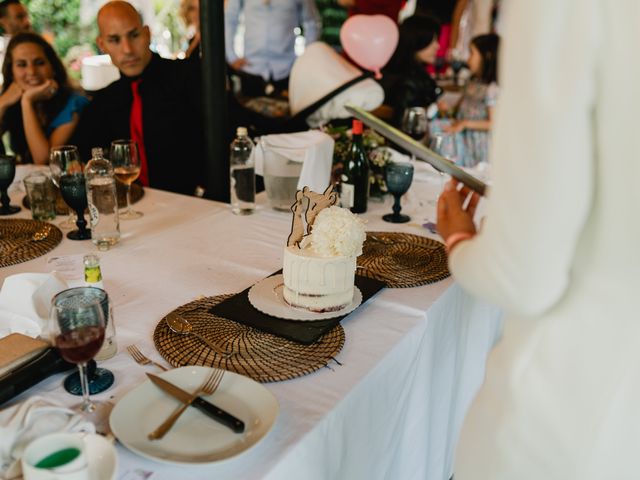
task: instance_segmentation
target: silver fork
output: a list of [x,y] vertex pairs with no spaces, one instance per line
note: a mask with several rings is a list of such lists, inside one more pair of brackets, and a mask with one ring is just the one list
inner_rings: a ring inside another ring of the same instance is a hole
[[212,395],[218,388],[224,376],[225,371],[220,369],[214,369],[205,380],[199,389],[194,392],[189,400],[178,407],[174,411],[165,421],[152,432],[148,434],[148,440],[154,440],[161,439],[171,428],[177,420],[195,398],[203,394]]
[[165,371],[169,370],[168,368],[152,360],[147,357],[141,352],[137,346],[132,344],[126,347],[129,354],[138,364],[143,365],[153,365]]

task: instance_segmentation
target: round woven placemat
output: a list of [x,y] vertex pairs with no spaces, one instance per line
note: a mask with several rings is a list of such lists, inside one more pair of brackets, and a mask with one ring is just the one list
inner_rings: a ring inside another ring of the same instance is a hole
[[437,282],[446,278],[450,275],[447,264],[447,255],[444,245],[437,241],[421,236],[411,234],[395,232],[367,232],[367,239],[363,246],[363,254],[357,258],[358,269],[357,273],[362,276],[376,279],[385,282],[387,287],[394,288],[414,287]]
[[[58,245],[62,239],[62,232],[54,225],[43,221],[24,219],[0,219],[0,267],[4,267],[17,264],[31,260],[41,256],[50,251]],[[36,242],[32,237],[34,233],[43,229],[47,224],[50,229],[46,238]]]
[[231,352],[226,355],[214,351],[194,335],[187,335],[175,333],[169,329],[164,317],[156,326],[153,338],[157,350],[170,364],[176,367],[190,365],[210,366],[220,368],[247,376],[259,382],[271,382],[287,380],[311,373],[327,365],[329,361],[335,357],[344,345],[345,335],[343,328],[339,324],[311,345],[304,345],[209,313],[208,309],[233,295],[220,295],[193,301],[176,309],[172,312],[180,315],[191,323],[194,331],[220,347],[222,351]]
[[[69,214],[69,209],[63,199],[59,189],[55,186],[56,194],[56,215],[65,215]],[[116,182],[118,208],[126,208],[126,190],[124,185],[119,182]],[[136,183],[131,185],[131,200],[132,204],[138,202],[144,195],[144,190],[142,186]],[[30,205],[28,196],[24,195],[22,203],[25,208],[30,209]]]

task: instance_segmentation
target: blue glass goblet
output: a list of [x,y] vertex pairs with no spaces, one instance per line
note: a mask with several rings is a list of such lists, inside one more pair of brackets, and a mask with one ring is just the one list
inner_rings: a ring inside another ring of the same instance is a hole
[[10,199],[7,192],[8,188],[14,180],[15,174],[15,164],[16,160],[14,156],[0,155],[0,200],[1,204],[0,209],[0,215],[10,215],[16,213],[22,209],[18,206],[14,206],[10,205]]
[[69,207],[76,211],[77,218],[76,223],[78,229],[67,233],[67,238],[74,240],[86,240],[91,238],[91,231],[86,228],[87,223],[84,217],[84,212],[88,205],[85,181],[85,176],[81,173],[70,173],[61,175],[59,182],[60,184],[60,190],[63,198]]
[[410,221],[410,217],[400,213],[401,209],[401,205],[400,200],[402,195],[407,192],[412,182],[414,168],[412,164],[406,163],[394,163],[387,165],[385,171],[385,179],[388,190],[394,197],[393,213],[384,215],[382,220],[393,223],[405,223]]

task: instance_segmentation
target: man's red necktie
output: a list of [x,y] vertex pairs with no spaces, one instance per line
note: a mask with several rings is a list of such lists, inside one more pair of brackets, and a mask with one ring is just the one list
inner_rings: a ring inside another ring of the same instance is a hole
[[130,115],[130,128],[131,138],[137,143],[141,169],[139,179],[144,186],[149,186],[149,181],[147,160],[143,132],[142,107],[142,100],[139,93],[139,86],[141,82],[141,79],[137,79],[131,83],[133,98]]

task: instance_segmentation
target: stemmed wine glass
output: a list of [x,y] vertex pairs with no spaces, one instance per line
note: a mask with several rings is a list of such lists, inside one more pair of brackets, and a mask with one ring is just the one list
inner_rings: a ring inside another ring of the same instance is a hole
[[412,182],[414,169],[413,165],[409,163],[391,163],[385,167],[385,181],[389,192],[394,195],[393,213],[384,215],[382,220],[393,223],[405,223],[409,221],[410,217],[400,213],[401,209],[401,205],[400,200],[402,195],[407,192]]
[[14,206],[10,205],[10,199],[7,192],[8,189],[15,177],[16,161],[14,156],[0,155],[0,199],[1,203],[0,212],[1,216],[15,214],[22,209],[18,206]]
[[[90,385],[87,366],[100,349],[105,338],[105,317],[108,313],[108,302],[105,291],[91,287],[77,287],[62,291],[53,297],[50,314],[52,339],[64,360],[78,365],[79,377],[83,400],[76,409],[80,410],[86,417],[99,423],[110,406],[108,403],[90,401]],[[109,387],[113,382],[113,375],[109,370],[100,369],[108,378],[99,380],[104,386],[101,391]],[[65,382],[65,388],[70,383],[68,378]],[[104,298],[99,297],[101,292]]]
[[[432,135],[429,144],[429,148],[441,156],[450,161],[455,162],[457,155],[457,150],[455,134],[439,133]],[[434,200],[428,202],[433,205],[437,205],[437,201],[441,191],[444,187],[444,175],[442,172],[438,171],[440,182],[438,192]]]
[[139,177],[141,168],[136,142],[129,139],[115,140],[111,143],[110,154],[110,160],[114,168],[114,174],[117,180],[126,185],[126,210],[119,214],[119,218],[124,220],[142,218],[143,213],[132,209],[130,196],[131,184]]
[[58,181],[60,184],[60,192],[64,200],[69,207],[76,211],[76,224],[79,230],[73,230],[67,234],[67,238],[71,240],[90,240],[92,231],[87,228],[87,222],[84,218],[84,212],[89,204],[87,200],[87,189],[84,176],[82,172],[83,164],[68,164],[66,170],[62,172]]
[[[61,145],[63,146],[53,147],[50,152],[49,166],[52,176],[52,180],[57,187],[60,188],[59,180],[62,173],[68,169],[82,171],[82,164],[77,147],[72,145]],[[73,228],[77,220],[75,213],[70,209],[69,215],[64,221],[60,223],[60,227],[65,228]]]
[[[422,107],[410,107],[404,110],[402,125],[402,131],[410,136],[417,141],[422,141],[428,132],[428,119],[426,109]],[[415,160],[415,156],[412,154],[411,160]]]

